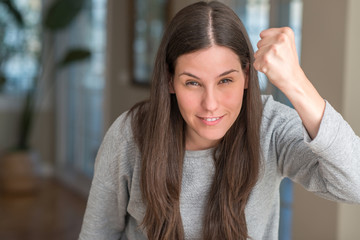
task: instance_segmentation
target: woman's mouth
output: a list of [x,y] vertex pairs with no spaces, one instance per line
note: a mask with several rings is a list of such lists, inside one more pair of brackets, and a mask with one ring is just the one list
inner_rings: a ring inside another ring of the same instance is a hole
[[217,118],[203,118],[205,121],[212,122],[217,120],[221,118],[219,117],[215,117]]
[[219,116],[221,117],[199,117],[202,121],[204,123],[207,125],[211,126],[215,125],[219,123],[223,117],[224,116]]

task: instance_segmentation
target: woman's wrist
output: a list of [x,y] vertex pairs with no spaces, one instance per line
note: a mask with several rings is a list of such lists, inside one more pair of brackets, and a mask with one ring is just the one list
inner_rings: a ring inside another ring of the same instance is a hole
[[325,101],[318,92],[303,72],[297,76],[299,78],[292,82],[292,86],[290,86],[280,89],[288,98],[298,113],[308,133],[313,140],[318,132],[325,108]]

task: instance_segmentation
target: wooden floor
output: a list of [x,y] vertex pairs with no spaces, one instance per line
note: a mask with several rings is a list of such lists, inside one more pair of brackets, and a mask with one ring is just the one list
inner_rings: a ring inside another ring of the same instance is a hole
[[0,240],[76,240],[78,237],[86,204],[86,199],[76,194],[72,191],[61,184],[53,180],[43,180],[35,193],[24,195],[8,195],[1,193],[0,198]]

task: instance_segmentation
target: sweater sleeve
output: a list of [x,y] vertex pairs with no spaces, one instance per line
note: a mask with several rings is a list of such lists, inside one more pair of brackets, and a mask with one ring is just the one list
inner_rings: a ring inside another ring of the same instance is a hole
[[288,177],[294,181],[302,185],[305,189],[325,198],[332,200],[351,203],[360,203],[360,141],[352,129],[342,117],[327,101],[325,110],[319,131],[315,139],[311,140],[297,115],[288,119],[276,134],[277,140],[277,145],[278,165],[282,175]]
[[110,240],[121,239],[125,229],[125,225],[129,195],[128,187],[130,183],[130,177],[129,165],[126,158],[127,152],[130,151],[126,137],[128,135],[122,126],[124,123],[125,113],[115,121],[106,134],[97,154],[95,165],[94,175],[89,195],[87,205],[79,238],[81,240]]

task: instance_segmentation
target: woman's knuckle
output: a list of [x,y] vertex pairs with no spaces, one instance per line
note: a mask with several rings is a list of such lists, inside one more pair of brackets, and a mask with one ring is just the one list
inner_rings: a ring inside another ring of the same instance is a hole
[[279,33],[277,37],[277,41],[281,43],[285,42],[287,40],[288,36],[286,33],[282,32],[280,33]]
[[275,55],[277,55],[279,50],[278,47],[279,46],[275,44],[270,47],[270,52],[274,54]]
[[270,60],[270,59],[269,55],[264,55],[262,59],[263,64],[265,65],[269,64]]

